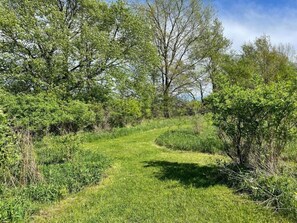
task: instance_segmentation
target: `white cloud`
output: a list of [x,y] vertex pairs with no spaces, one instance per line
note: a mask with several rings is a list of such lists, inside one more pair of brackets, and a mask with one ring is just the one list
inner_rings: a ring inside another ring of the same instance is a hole
[[254,41],[258,37],[264,35],[270,36],[272,43],[275,44],[283,43],[284,44],[291,44],[297,50],[297,8],[280,8],[282,9],[274,8],[264,8],[254,4],[253,2],[249,4],[236,4],[229,7],[231,8],[226,8],[221,12],[219,14],[224,27],[224,32],[226,36],[233,42],[233,49],[240,50],[240,46],[246,42]]

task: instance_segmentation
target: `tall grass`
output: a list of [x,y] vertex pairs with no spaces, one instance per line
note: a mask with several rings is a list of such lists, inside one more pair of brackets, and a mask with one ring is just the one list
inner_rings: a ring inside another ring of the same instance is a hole
[[296,164],[297,162],[297,140],[294,140],[287,144],[287,145],[284,150],[282,154],[282,159],[286,161],[292,162]]
[[[46,137],[33,148],[32,141],[29,134],[24,134],[19,143],[22,153],[22,161],[20,164],[21,172],[20,176],[21,186],[10,187],[0,183],[0,222],[21,222],[28,218],[44,204],[59,200],[71,193],[77,192],[81,190],[86,186],[98,183],[101,180],[103,171],[109,166],[110,161],[104,156],[97,152],[93,152],[82,150],[79,141],[75,135],[70,135],[50,137]],[[35,157],[35,150],[36,152],[36,160]]]
[[193,121],[194,125],[192,123],[192,128],[184,128],[176,130],[170,130],[164,133],[155,140],[158,145],[165,146],[168,148],[177,150],[194,151],[200,152],[215,153],[220,151],[222,147],[222,144],[217,134],[216,128],[212,125],[210,117],[197,116]]

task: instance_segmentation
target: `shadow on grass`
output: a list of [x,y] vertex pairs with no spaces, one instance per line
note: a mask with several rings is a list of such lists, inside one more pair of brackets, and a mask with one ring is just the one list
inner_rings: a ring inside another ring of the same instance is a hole
[[220,184],[220,185],[224,184],[223,178],[219,171],[219,168],[216,166],[199,166],[198,164],[190,163],[183,163],[163,161],[150,161],[145,163],[145,167],[156,167],[160,169],[156,174],[157,178],[163,181],[168,180],[175,180],[179,181],[182,185],[189,186],[202,187],[204,188]]

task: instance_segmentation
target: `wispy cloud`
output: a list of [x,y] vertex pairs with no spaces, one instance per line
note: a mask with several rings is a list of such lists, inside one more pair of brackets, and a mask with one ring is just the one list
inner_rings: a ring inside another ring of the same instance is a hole
[[264,35],[270,36],[272,43],[277,44],[281,43],[286,44],[291,44],[297,50],[297,5],[295,1],[290,4],[290,0],[284,5],[280,5],[264,3],[260,4],[261,1],[257,1],[258,3],[251,1],[243,1],[245,0],[238,1],[224,0],[214,2],[217,7],[219,16],[224,26],[224,32],[227,37],[232,40],[234,49],[239,50],[241,45],[247,42],[253,41],[257,37]]

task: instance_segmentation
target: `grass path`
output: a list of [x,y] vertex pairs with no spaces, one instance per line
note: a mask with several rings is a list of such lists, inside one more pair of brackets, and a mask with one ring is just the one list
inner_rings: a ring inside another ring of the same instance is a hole
[[171,151],[154,145],[155,138],[167,129],[163,128],[143,132],[110,140],[103,140],[86,144],[84,148],[94,151],[98,151],[112,158],[113,166],[107,172],[107,177],[97,186],[90,187],[79,193],[44,210],[33,219],[37,222],[101,222],[105,223],[114,222],[122,223],[129,222],[167,223],[180,222],[214,223],[267,222],[290,222],[285,219],[260,206],[244,197],[234,193],[231,189],[221,183],[217,176],[216,160],[221,157],[197,153]]

